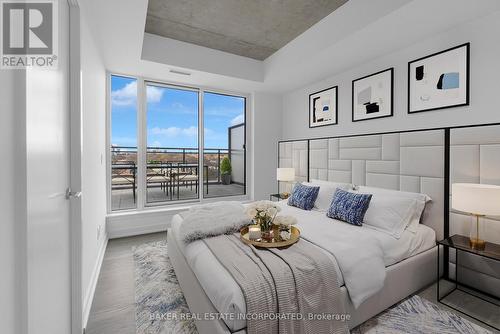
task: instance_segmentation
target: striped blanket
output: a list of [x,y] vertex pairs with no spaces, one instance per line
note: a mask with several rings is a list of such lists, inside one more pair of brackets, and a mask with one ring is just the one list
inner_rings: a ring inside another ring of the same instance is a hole
[[303,239],[288,248],[259,249],[245,244],[236,235],[221,235],[203,240],[217,258],[233,277],[241,288],[246,301],[247,311],[246,317],[248,334],[333,333],[349,333],[344,316],[344,308],[340,296],[340,290],[334,263],[323,252],[319,247]]

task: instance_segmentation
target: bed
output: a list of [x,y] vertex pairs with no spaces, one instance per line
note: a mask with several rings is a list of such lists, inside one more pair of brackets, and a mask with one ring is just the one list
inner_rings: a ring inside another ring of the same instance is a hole
[[[338,221],[333,221],[320,211],[306,211],[286,205],[286,201],[281,201],[282,213],[292,215],[298,219],[297,227],[302,230],[302,237],[314,243],[315,239],[314,230],[330,230],[335,233],[343,233],[347,230],[356,230],[356,234],[362,234],[378,240],[383,246],[384,252],[384,261],[387,273],[386,283],[387,291],[382,291],[368,300],[359,308],[355,310],[351,303],[346,290],[342,273],[337,265],[337,276],[341,279],[339,283],[348,311],[353,317],[349,324],[351,328],[366,320],[379,312],[380,307],[386,308],[410,293],[415,291],[428,284],[435,278],[435,231],[426,225],[419,225],[416,232],[405,231],[399,240],[366,226],[360,228]],[[235,315],[219,321],[219,327],[218,332],[224,333],[235,332],[244,332],[246,325],[244,319],[238,319],[237,314],[244,314],[246,310],[244,297],[239,287],[228,272],[217,260],[203,241],[199,240],[186,245],[177,237],[182,218],[178,214],[173,218],[172,227],[168,233],[169,254],[177,254],[174,258],[176,273],[182,265],[182,272],[191,277],[187,282],[183,276],[178,278],[192,311],[198,313],[195,309],[199,307],[202,299],[210,308],[204,312],[215,312]],[[201,321],[198,326],[207,325],[205,321]],[[335,262],[335,257],[326,252]],[[192,291],[199,291],[191,296]],[[206,333],[214,333],[212,329]]]
[[[367,226],[355,231],[382,244],[385,278],[382,289],[354,308],[341,271],[337,270],[342,301],[346,312],[351,315],[348,325],[351,329],[433,282],[436,278],[437,264],[437,248],[434,241],[443,237],[445,201],[444,183],[445,167],[445,130],[440,130],[393,133],[350,137],[287,141],[279,142],[279,167],[295,167],[297,181],[307,181],[313,179],[346,183],[416,193],[425,193],[433,199],[427,206],[415,231],[405,231],[398,240]],[[182,218],[176,215],[168,232],[168,252],[191,312],[198,313],[222,313],[229,314],[245,312],[245,301],[241,291],[230,275],[218,261],[203,242],[195,242],[186,246],[176,237]],[[302,238],[317,244],[319,236],[315,236],[314,231],[326,229],[332,233],[350,233],[350,226],[342,222],[335,222],[320,211],[306,211],[287,206],[285,201],[281,201],[282,212],[297,217]],[[244,320],[215,319],[211,321],[195,321],[200,333],[246,333]],[[289,190],[280,185],[280,190]],[[332,262],[338,259],[332,256]]]

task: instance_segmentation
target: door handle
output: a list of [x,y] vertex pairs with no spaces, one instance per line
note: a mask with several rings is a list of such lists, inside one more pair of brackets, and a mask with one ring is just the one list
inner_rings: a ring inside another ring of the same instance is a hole
[[73,192],[69,186],[66,190],[66,196],[65,194],[66,199],[76,198],[80,198],[82,194],[82,192]]

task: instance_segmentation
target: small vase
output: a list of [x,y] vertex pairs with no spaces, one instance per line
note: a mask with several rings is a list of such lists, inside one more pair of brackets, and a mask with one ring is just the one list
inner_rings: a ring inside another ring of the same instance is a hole
[[274,237],[274,233],[273,229],[272,229],[264,231],[262,229],[261,232],[261,238],[265,240],[266,241],[270,242],[272,241]]
[[263,218],[259,219],[258,219],[257,223],[260,225],[261,233],[261,238],[267,241],[272,241],[274,235],[273,232],[273,225],[271,221],[267,219]]

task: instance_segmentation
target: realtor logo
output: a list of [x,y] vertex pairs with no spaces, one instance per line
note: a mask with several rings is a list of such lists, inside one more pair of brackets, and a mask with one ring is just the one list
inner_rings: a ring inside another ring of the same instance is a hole
[[57,2],[52,0],[38,1],[14,1],[0,0],[1,14],[1,45],[2,43],[0,68],[7,69],[16,69],[30,67],[39,67],[52,68],[57,67]]

